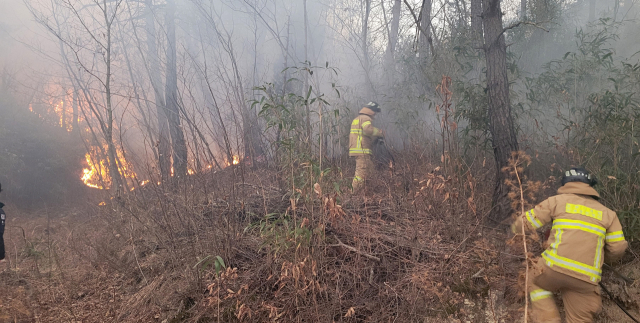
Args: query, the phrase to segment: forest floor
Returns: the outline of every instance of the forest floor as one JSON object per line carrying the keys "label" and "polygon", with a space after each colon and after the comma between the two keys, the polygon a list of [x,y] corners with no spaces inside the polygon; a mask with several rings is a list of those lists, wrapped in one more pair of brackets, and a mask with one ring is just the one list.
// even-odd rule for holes
{"label": "forest floor", "polygon": [[[418,167],[401,167],[393,172],[383,170],[365,194],[334,193],[335,189],[344,184],[352,170],[346,166],[344,175],[338,172],[318,185],[294,189],[297,194],[287,193],[274,170],[231,167],[189,183],[172,195],[153,188],[137,191],[134,197],[100,206],[96,199],[76,207],[27,213],[9,208],[5,239],[9,261],[0,265],[0,322],[313,322],[521,322],[524,310],[522,241],[486,224],[491,190],[482,174],[453,175],[425,163]],[[616,269],[636,282],[628,284],[608,270],[602,281],[635,316],[640,316],[640,263],[636,244]],[[604,293],[604,308],[596,322],[631,322]],[[543,250],[535,239],[529,243],[533,253]]]}

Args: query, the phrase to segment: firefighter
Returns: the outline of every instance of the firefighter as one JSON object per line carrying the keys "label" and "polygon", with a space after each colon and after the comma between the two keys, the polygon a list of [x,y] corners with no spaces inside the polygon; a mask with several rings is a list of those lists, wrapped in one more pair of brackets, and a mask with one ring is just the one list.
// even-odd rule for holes
{"label": "firefighter", "polygon": [[372,148],[375,137],[384,137],[384,132],[372,125],[375,114],[380,112],[381,110],[376,102],[369,102],[359,111],[359,115],[352,121],[350,130],[349,143],[349,156],[355,158],[356,164],[356,169],[354,178],[352,182],[352,187],[354,192],[358,191],[364,186],[374,167],[372,159]]}
{"label": "firefighter", "polygon": [[534,322],[560,323],[561,319],[553,294],[559,292],[563,299],[567,323],[593,322],[593,317],[601,308],[600,290],[598,284],[601,279],[603,261],[612,262],[621,258],[627,247],[621,225],[616,213],[598,202],[599,195],[593,187],[598,181],[585,168],[577,167],[565,172],[561,181],[562,186],[558,190],[558,194],[547,199],[525,214],[523,221],[521,216],[511,226],[513,233],[521,233],[523,223],[529,232],[538,229],[547,223],[552,222],[546,249],[537,263],[529,272],[528,292],[531,302]]}

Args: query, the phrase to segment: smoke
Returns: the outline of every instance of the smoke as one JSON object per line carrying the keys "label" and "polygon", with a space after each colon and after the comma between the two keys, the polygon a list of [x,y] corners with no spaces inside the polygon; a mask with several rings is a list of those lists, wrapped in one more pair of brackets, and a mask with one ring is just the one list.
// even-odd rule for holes
{"label": "smoke", "polygon": [[[163,117],[169,48],[176,47],[178,111],[186,143],[189,174],[224,167],[235,155],[243,159],[269,154],[278,135],[258,113],[263,93],[255,89],[266,85],[281,97],[296,95],[317,98],[309,107],[312,142],[328,144],[330,157],[344,156],[344,130],[362,104],[375,99],[383,104],[383,112],[375,122],[390,135],[386,143],[401,149],[420,141],[438,147],[441,122],[435,108],[439,103],[436,88],[443,74],[450,76],[459,85],[453,95],[453,113],[462,135],[482,117],[483,76],[482,52],[472,41],[470,2],[431,1],[431,43],[425,44],[415,19],[420,18],[422,1],[403,1],[398,18],[391,12],[395,1],[370,1],[369,11],[362,0],[312,0],[304,1],[270,0],[180,0],[175,3],[176,44],[168,42],[165,1],[109,1],[106,22],[99,6],[90,0],[28,1],[7,0],[0,3],[0,66],[3,71],[3,85],[12,96],[11,110],[25,113],[51,127],[65,128],[53,137],[65,143],[65,136],[74,138],[74,149],[84,150],[78,162],[67,165],[81,183],[86,152],[94,152],[94,166],[106,161],[112,144],[117,166],[110,169],[112,173],[126,165],[131,174],[124,184],[133,189],[143,181],[158,181],[162,156],[176,154],[162,145],[173,142]],[[536,116],[527,95],[531,81],[543,74],[548,63],[578,49],[577,30],[592,31],[599,18],[623,22],[615,32],[618,39],[610,43],[616,59],[633,61],[639,51],[635,2],[567,1],[528,1],[526,21],[520,21],[520,1],[504,1],[504,19],[509,47],[513,100],[525,132],[536,133],[532,119],[552,115],[558,106],[540,106]],[[396,49],[389,54],[390,26],[395,18],[399,24]],[[307,105],[301,105],[298,117],[306,122]],[[557,129],[560,125],[549,116],[544,123]],[[24,124],[27,130],[37,130],[37,123],[30,121]]]}

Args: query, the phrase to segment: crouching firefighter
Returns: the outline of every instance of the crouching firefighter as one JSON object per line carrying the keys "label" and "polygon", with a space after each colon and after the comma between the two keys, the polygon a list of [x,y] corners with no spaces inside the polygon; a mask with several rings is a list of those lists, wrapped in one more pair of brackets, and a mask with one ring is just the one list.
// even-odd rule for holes
{"label": "crouching firefighter", "polygon": [[355,192],[361,189],[365,184],[374,168],[372,157],[372,148],[375,137],[384,137],[383,131],[373,126],[372,124],[375,114],[380,112],[381,110],[376,102],[369,102],[359,111],[359,115],[352,121],[350,130],[349,141],[349,156],[355,158],[356,166],[355,175],[352,184],[353,191]]}
{"label": "crouching firefighter", "polygon": [[598,203],[599,195],[593,187],[598,182],[585,168],[571,168],[562,178],[558,194],[547,199],[525,214],[523,221],[521,216],[511,226],[513,233],[520,233],[524,224],[529,231],[538,229],[547,223],[552,223],[546,249],[534,267],[530,269],[529,275],[528,293],[531,299],[533,320],[538,323],[545,322],[561,323],[561,318],[552,293],[560,292],[565,309],[567,323],[593,322],[593,317],[601,308],[600,288],[598,284],[601,279],[603,261],[612,262],[621,258],[627,247],[620,222],[615,212]]}

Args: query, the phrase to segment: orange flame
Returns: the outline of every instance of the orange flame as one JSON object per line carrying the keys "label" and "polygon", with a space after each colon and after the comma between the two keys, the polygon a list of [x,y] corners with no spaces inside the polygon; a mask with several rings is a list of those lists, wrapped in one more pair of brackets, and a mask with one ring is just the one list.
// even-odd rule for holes
{"label": "orange flame", "polygon": [[[84,183],[86,185],[93,188],[102,189],[108,188],[111,184],[111,178],[108,169],[108,161],[104,160],[99,157],[101,155],[99,149],[95,147],[92,147],[90,152],[85,153],[85,160],[88,167],[84,168],[80,178]],[[136,177],[136,175],[131,169],[129,163],[125,160],[123,152],[119,149],[117,150],[118,166],[119,171],[123,176],[123,178],[133,187],[133,181]]]}
{"label": "orange flame", "polygon": [[86,162],[89,168],[83,168],[83,174],[80,179],[84,182],[84,184],[90,187],[100,189],[104,189],[100,182],[101,177],[104,181],[108,176],[106,168],[106,163],[103,161],[99,161],[98,165],[94,164],[91,153],[87,152],[85,155]]}
{"label": "orange flame", "polygon": [[225,162],[226,165],[229,166],[234,165],[238,165],[240,162],[240,157],[238,155],[234,155],[233,154],[231,164],[227,159]]}

